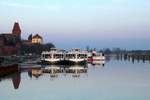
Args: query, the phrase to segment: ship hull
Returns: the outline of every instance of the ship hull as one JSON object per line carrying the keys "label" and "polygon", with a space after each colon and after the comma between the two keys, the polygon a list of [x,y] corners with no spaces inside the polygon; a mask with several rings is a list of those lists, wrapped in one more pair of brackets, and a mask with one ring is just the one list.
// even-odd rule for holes
{"label": "ship hull", "polygon": [[87,61],[86,60],[80,61],[75,62],[75,61],[66,60],[52,61],[47,61],[43,60],[42,59],[41,64],[48,65],[83,65],[87,64]]}

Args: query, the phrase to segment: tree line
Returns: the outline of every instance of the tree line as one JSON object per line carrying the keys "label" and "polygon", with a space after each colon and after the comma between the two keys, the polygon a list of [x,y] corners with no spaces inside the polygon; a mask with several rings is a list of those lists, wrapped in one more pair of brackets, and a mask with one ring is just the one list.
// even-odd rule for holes
{"label": "tree line", "polygon": [[42,52],[43,51],[48,51],[52,48],[55,48],[55,45],[51,43],[46,43],[48,44],[29,44],[31,45],[26,44],[22,44],[21,46],[21,50],[20,50],[22,55],[27,54],[36,54],[40,55]]}

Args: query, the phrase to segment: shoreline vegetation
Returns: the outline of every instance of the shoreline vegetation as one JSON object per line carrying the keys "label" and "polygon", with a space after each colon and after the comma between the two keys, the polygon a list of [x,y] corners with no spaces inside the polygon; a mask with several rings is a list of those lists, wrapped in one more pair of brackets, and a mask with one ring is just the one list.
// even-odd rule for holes
{"label": "shoreline vegetation", "polygon": [[20,54],[23,55],[27,55],[25,54],[29,55],[33,54],[34,55],[39,55],[43,52],[41,51],[49,51],[51,47],[52,48],[55,48],[55,45],[51,43],[48,43],[44,44],[29,44],[31,45],[26,44],[22,44],[21,47]]}

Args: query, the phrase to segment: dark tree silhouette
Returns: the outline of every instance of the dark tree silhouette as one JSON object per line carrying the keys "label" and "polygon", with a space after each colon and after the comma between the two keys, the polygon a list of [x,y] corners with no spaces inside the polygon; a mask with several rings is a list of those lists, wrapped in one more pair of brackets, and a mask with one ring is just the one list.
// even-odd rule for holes
{"label": "dark tree silhouette", "polygon": [[30,44],[32,45],[23,44],[21,47],[21,54],[30,54],[28,53],[37,54],[41,54],[43,50],[44,51],[48,51],[52,48],[55,48],[55,45],[51,43],[46,43],[48,44]]}
{"label": "dark tree silhouette", "polygon": [[31,42],[32,38],[32,34],[30,34],[28,38],[28,40],[30,40]]}

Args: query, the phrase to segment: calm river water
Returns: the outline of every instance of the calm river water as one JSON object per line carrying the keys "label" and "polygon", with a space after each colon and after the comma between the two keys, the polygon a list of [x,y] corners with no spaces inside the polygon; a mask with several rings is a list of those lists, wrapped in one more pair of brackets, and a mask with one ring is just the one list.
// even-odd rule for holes
{"label": "calm river water", "polygon": [[128,61],[112,59],[113,60],[106,61],[105,64],[95,65],[88,64],[88,66],[52,66],[42,66],[42,69],[39,65],[29,66],[20,66],[21,68],[21,72],[10,75],[9,76],[0,78],[0,100],[150,100],[150,62],[148,61],[142,62],[144,61],[137,61],[131,62],[133,61]]}

